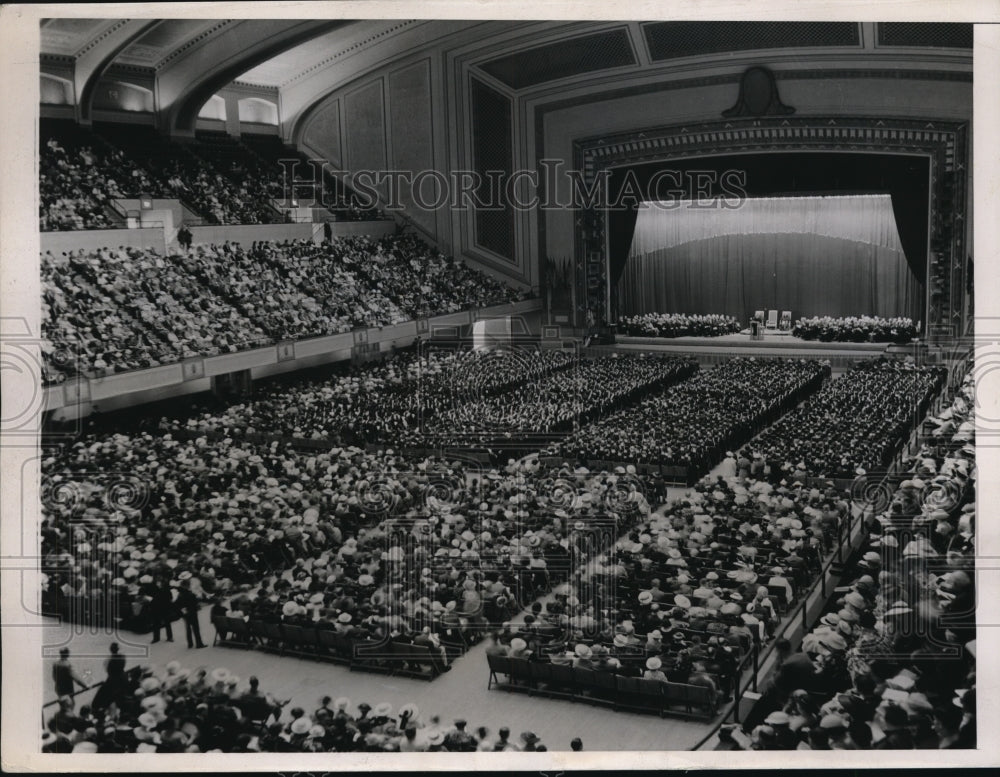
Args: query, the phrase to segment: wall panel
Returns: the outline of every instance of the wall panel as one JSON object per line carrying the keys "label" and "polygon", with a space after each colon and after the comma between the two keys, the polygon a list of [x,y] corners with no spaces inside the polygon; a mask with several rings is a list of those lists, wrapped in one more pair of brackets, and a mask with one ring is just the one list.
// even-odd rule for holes
{"label": "wall panel", "polygon": [[[389,123],[392,152],[392,169],[409,171],[415,178],[422,171],[432,170],[434,165],[431,102],[430,64],[428,59],[391,73],[388,80],[389,110]],[[435,210],[420,207],[418,203],[426,203],[434,197],[435,192],[428,182],[426,194],[418,196],[415,204],[410,186],[400,186],[400,204],[418,225],[432,233],[435,229]]]}

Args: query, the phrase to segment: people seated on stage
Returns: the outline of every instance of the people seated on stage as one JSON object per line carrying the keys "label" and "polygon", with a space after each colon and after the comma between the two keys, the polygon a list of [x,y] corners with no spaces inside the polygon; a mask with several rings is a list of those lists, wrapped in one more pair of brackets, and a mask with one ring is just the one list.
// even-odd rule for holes
{"label": "people seated on stage", "polygon": [[920,329],[919,324],[915,325],[912,319],[905,317],[896,317],[884,318],[875,316],[843,317],[819,316],[797,320],[792,330],[794,336],[807,340],[819,340],[825,342],[877,342],[908,343],[918,336]]}
{"label": "people seated on stage", "polygon": [[739,333],[743,328],[735,317],[718,314],[696,315],[672,313],[646,313],[648,314],[622,317],[617,325],[621,334],[630,336],[671,338],[682,337],[714,337],[730,334]]}
{"label": "people seated on stage", "polygon": [[582,462],[598,460],[684,467],[696,474],[704,473],[721,458],[723,452],[746,440],[774,419],[777,414],[817,387],[830,368],[814,360],[762,359],[740,357],[728,360],[714,369],[702,371],[693,377],[670,387],[639,404],[622,410],[599,423],[589,425],[553,448],[555,452]]}
{"label": "people seated on stage", "polygon": [[78,374],[93,376],[172,363],[195,356],[209,356],[266,345],[277,340],[346,333],[355,327],[383,326],[422,317],[523,299],[522,293],[440,253],[411,236],[388,236],[377,240],[356,235],[319,244],[308,240],[279,243],[259,242],[247,249],[235,243],[212,245],[198,244],[185,253],[161,255],[149,249],[125,248],[43,254],[41,258],[45,375],[57,379]]}
{"label": "people seated on stage", "polygon": [[[790,735],[780,741],[772,740],[759,749],[956,749],[976,747],[975,506],[976,487],[975,450],[963,440],[948,435],[933,437],[904,464],[905,477],[890,498],[878,503],[871,533],[856,562],[848,564],[847,591],[836,594],[815,626],[802,640],[800,651],[792,653],[790,644],[765,700],[772,712],[763,725],[788,725]],[[940,415],[957,413],[962,422],[971,422],[974,386],[970,373],[951,406]]]}
{"label": "people seated on stage", "polygon": [[918,367],[903,361],[880,359],[865,361],[812,396],[802,405],[771,426],[745,448],[744,453],[752,457],[751,474],[755,477],[766,477],[774,482],[781,479],[801,480],[807,477],[836,478],[854,478],[883,470],[926,411],[932,397],[942,386],[946,373],[943,367]]}

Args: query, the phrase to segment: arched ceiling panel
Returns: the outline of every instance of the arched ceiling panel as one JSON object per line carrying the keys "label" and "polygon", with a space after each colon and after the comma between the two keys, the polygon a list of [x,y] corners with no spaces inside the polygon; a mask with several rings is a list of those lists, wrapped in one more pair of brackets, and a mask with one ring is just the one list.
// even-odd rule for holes
{"label": "arched ceiling panel", "polygon": [[229,23],[159,69],[157,81],[161,127],[169,130],[192,131],[198,111],[210,96],[245,72],[293,47],[338,28],[349,26],[352,22],[344,20],[242,20]]}

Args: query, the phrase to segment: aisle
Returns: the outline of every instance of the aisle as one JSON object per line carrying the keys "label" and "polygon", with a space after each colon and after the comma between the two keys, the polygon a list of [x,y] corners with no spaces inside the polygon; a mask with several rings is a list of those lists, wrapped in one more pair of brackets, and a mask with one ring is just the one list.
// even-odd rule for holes
{"label": "aisle", "polygon": [[[388,701],[395,710],[408,701],[418,705],[422,721],[437,713],[448,727],[457,716],[467,718],[470,730],[484,724],[493,735],[501,726],[508,725],[515,740],[524,731],[533,731],[550,750],[568,750],[571,739],[581,736],[586,750],[689,750],[710,731],[707,723],[624,712],[612,712],[604,708],[573,702],[487,689],[488,673],[484,643],[479,644],[455,663],[452,670],[431,682],[351,671],[347,667],[241,649],[208,647],[200,650],[187,650],[180,620],[174,627],[174,643],[147,644],[149,639],[126,633],[117,636],[129,665],[144,664],[160,669],[174,658],[187,668],[222,666],[239,676],[241,689],[253,673],[261,679],[261,689],[292,700],[286,710],[298,705],[311,713],[323,695],[348,697],[354,706],[366,700],[371,706]],[[43,662],[45,701],[54,700],[50,670],[59,646],[68,639],[72,663],[80,675],[89,670],[95,683],[103,678],[103,658],[113,635],[89,632],[72,634],[69,627],[54,624],[46,636],[46,658]],[[214,631],[205,608],[202,613],[202,632],[209,646]],[[93,691],[77,696],[77,705],[89,702]],[[48,707],[45,717],[50,717],[55,708]]]}

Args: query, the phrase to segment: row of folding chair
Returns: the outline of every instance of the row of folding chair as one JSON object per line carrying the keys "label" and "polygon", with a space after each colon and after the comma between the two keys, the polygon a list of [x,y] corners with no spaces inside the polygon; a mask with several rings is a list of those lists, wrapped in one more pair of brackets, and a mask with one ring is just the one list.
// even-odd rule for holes
{"label": "row of folding chair", "polygon": [[669,715],[708,719],[716,714],[717,702],[711,689],[705,686],[628,677],[607,672],[490,654],[487,656],[490,673],[487,689],[497,688],[577,701],[618,709],[658,713],[662,717]]}
{"label": "row of folding chair", "polygon": [[[348,666],[351,670],[358,669],[396,675],[402,675],[431,680],[443,671],[444,661],[440,656],[432,654],[429,647],[404,643],[353,639],[335,631],[306,626],[224,616],[216,616],[212,621],[216,632],[213,644],[251,649],[257,648],[283,655],[287,654],[330,661]],[[462,649],[457,645],[452,645],[458,654]]]}

